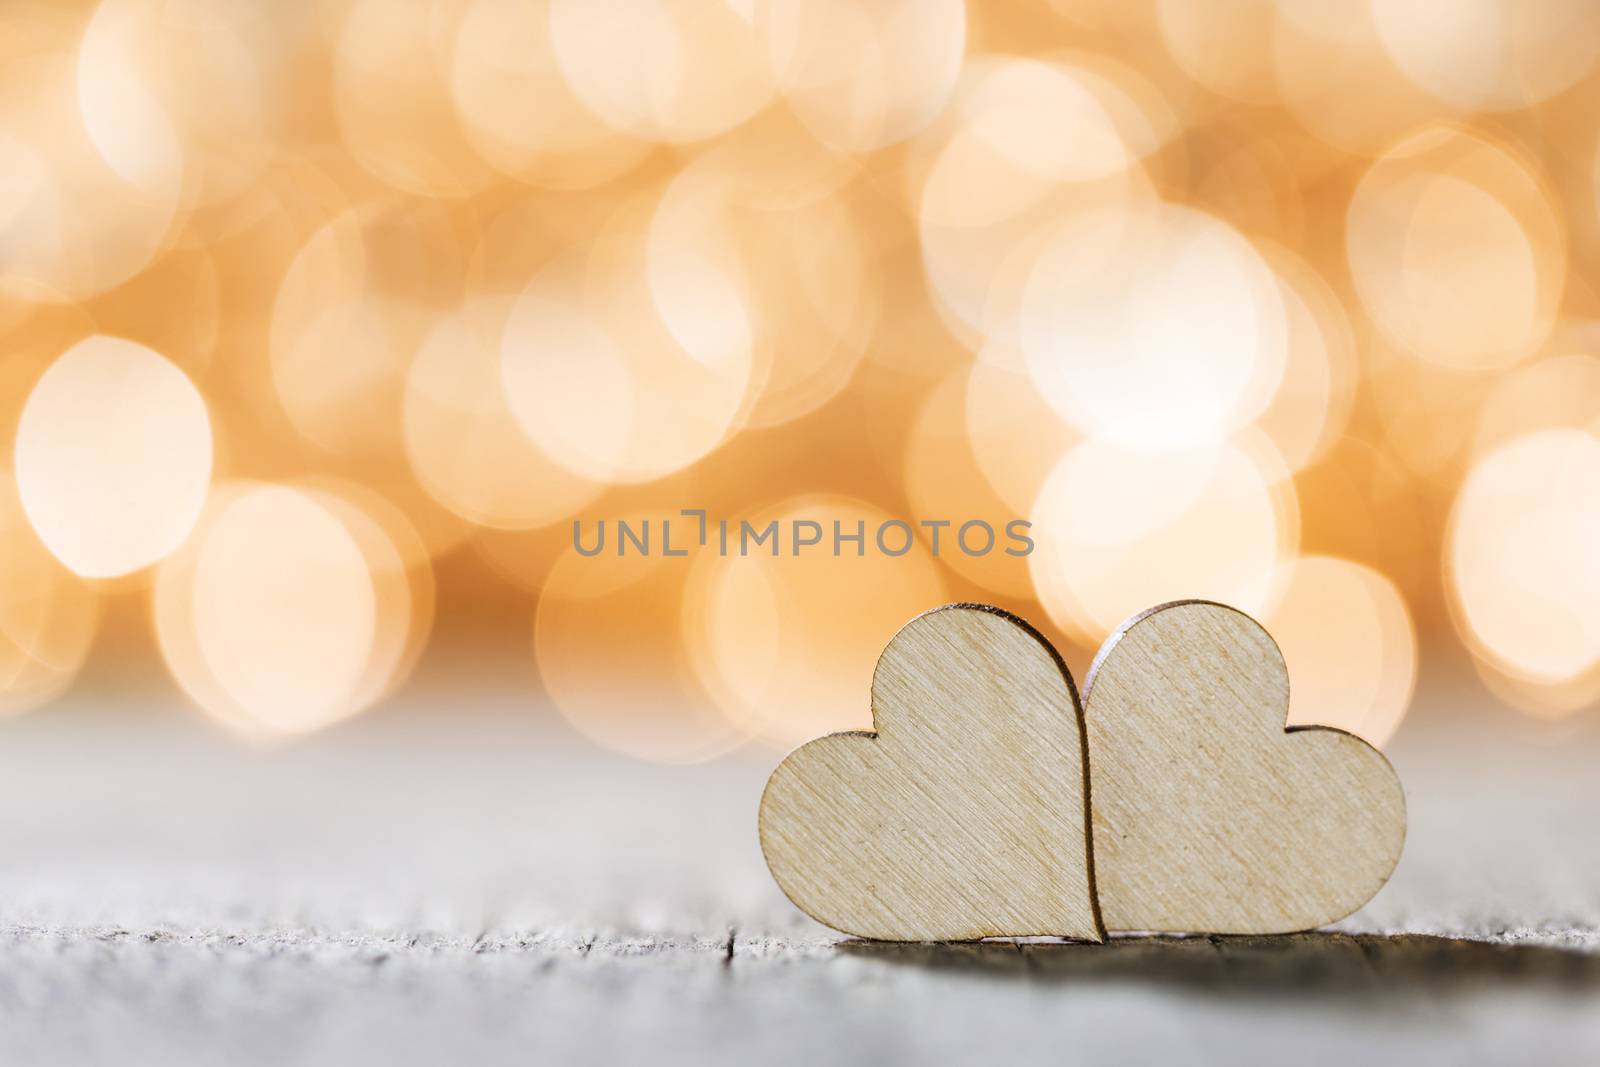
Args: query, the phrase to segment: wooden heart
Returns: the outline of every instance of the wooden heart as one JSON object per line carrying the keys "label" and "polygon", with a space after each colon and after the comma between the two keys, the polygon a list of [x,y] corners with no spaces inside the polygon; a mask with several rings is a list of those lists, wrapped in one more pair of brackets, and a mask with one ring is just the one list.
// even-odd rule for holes
{"label": "wooden heart", "polygon": [[811,741],[790,754],[770,777],[760,805],[759,828],[762,849],[775,880],[796,906],[820,922],[846,933],[884,940],[963,940],[994,936],[1055,935],[1101,941],[1089,849],[1082,711],[1070,675],[1050,644],[1023,621],[993,608],[953,604],[916,617],[894,636],[877,663],[870,688],[875,732],[841,733]]}
{"label": "wooden heart", "polygon": [[1383,886],[1399,858],[1405,834],[1405,800],[1397,777],[1384,756],[1355,736],[1326,727],[1286,727],[1290,683],[1281,653],[1266,631],[1246,615],[1222,605],[1195,601],[1162,605],[1130,620],[1104,644],[1089,672],[1085,701],[1091,768],[1093,844],[1099,902],[1108,930],[1188,931],[1231,934],[1294,932],[1334,922],[1359,908]]}

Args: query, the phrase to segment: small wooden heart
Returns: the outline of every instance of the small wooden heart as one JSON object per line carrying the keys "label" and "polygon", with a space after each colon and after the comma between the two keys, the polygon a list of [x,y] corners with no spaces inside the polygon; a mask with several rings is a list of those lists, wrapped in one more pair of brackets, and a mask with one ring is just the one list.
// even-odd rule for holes
{"label": "small wooden heart", "polygon": [[1107,929],[1261,934],[1297,931],[1334,922],[1359,908],[1383,886],[1398,861],[1405,834],[1405,800],[1397,776],[1383,755],[1353,735],[1325,727],[1286,727],[1290,685],[1283,658],[1269,634],[1248,616],[1222,605],[1193,601],[1159,606],[1130,620],[1104,644],[1089,673],[1085,701],[1091,768],[1093,844],[1099,902]]}
{"label": "small wooden heart", "polygon": [[978,605],[952,605],[921,615],[897,633],[876,664],[871,695],[875,733],[838,733],[807,743],[789,755],[768,780],[758,822],[762,849],[775,880],[797,907],[820,922],[846,933],[883,940],[963,940],[994,936],[1056,935],[1098,941],[1104,939],[1091,875],[1082,710],[1071,677],[1049,643],[1021,619]]}

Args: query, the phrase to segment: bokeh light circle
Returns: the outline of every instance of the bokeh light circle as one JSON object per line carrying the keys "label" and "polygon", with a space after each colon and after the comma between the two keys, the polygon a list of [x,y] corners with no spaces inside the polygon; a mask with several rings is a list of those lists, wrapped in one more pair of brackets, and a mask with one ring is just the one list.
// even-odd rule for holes
{"label": "bokeh light circle", "polygon": [[153,607],[162,655],[174,677],[201,709],[234,729],[255,737],[292,735],[318,730],[354,713],[387,691],[392,673],[403,663],[408,640],[398,639],[395,624],[412,625],[413,602],[405,590],[402,548],[386,537],[382,521],[368,517],[347,521],[353,498],[337,503],[329,499],[330,488],[247,483],[229,483],[218,488],[190,544],[158,568]]}
{"label": "bokeh light circle", "polygon": [[1217,93],[1251,103],[1264,104],[1276,100],[1277,88],[1272,61],[1272,41],[1276,23],[1273,0],[1157,0],[1156,11],[1162,42],[1172,57],[1189,77]]}
{"label": "bokeh light circle", "polygon": [[[1147,181],[1134,164],[1161,142],[1149,116],[1118,85],[1079,64],[987,56],[967,65],[947,116],[914,143],[912,174],[922,257],[929,287],[960,335],[976,333],[975,348],[985,340],[1015,343],[1029,267],[1052,231],[1076,218],[1125,209],[1129,200],[1149,196]],[[1114,248],[1084,245],[1079,253],[1110,256]]]}
{"label": "bokeh light circle", "polygon": [[1057,625],[1083,644],[1095,645],[1126,618],[1159,603],[1183,598],[1221,601],[1260,618],[1274,602],[1280,584],[1279,566],[1296,551],[1299,534],[1297,505],[1280,460],[1263,442],[1248,450],[1232,443],[1185,451],[1153,452],[1124,448],[1112,442],[1090,439],[1069,450],[1042,485],[1031,516],[1036,547],[1029,560],[1037,596]]}
{"label": "bokeh light circle", "polygon": [[432,627],[436,600],[436,583],[427,546],[401,510],[382,495],[362,485],[331,478],[314,477],[298,481],[293,485],[342,521],[363,556],[374,586],[375,622],[372,651],[364,673],[346,704],[355,711],[377,703],[405,682],[420,657]]}
{"label": "bokeh light circle", "polygon": [[753,324],[744,294],[725,264],[683,235],[637,230],[623,217],[581,268],[561,260],[544,269],[518,298],[506,324],[501,347],[501,369],[510,408],[531,440],[557,461],[583,477],[601,481],[638,482],[656,479],[701,459],[740,427],[752,386]]}
{"label": "bokeh light circle", "polygon": [[749,427],[776,425],[810,413],[844,388],[863,355],[876,319],[878,293],[855,217],[834,197],[795,190],[796,176],[786,171],[770,175],[751,170],[744,152],[709,153],[681,172],[665,189],[650,220],[647,267],[656,305],[667,327],[687,350],[734,351],[744,338],[733,338],[708,345],[701,341],[719,309],[702,294],[721,290],[728,320],[747,319],[755,393],[742,423]]}
{"label": "bokeh light circle", "polygon": [[1403,598],[1394,583],[1377,571],[1348,559],[1309,555],[1288,563],[1281,599],[1263,620],[1284,655],[1290,678],[1289,723],[1333,726],[1358,735],[1377,747],[1385,744],[1402,722],[1415,687],[1417,651],[1415,629]]}
{"label": "bokeh light circle", "polygon": [[568,85],[587,107],[617,129],[648,140],[692,143],[723,133],[747,119],[771,100],[773,88],[749,7],[729,0],[550,0],[549,21],[553,51]]}
{"label": "bokeh light circle", "polygon": [[1454,109],[1424,89],[1394,63],[1378,29],[1370,3],[1334,5],[1320,0],[1274,0],[1271,36],[1277,99],[1293,118],[1316,137],[1341,150],[1368,158],[1381,154],[1394,141],[1427,122],[1454,115]]}
{"label": "bokeh light circle", "polygon": [[646,153],[650,144],[605,124],[577,96],[562,74],[553,49],[549,0],[473,0],[465,10],[454,43],[450,69],[451,92],[468,140],[485,160],[502,173],[543,187],[582,188],[613,178],[638,162]]}
{"label": "bokeh light circle", "polygon": [[1584,353],[1571,353],[1531,362],[1498,379],[1481,404],[1471,445],[1478,456],[1528,432],[1559,427],[1585,429],[1600,434],[1600,356]]}
{"label": "bokeh light circle", "polygon": [[[643,513],[606,519],[608,541],[600,555],[583,556],[571,544],[560,554],[544,579],[534,626],[534,641],[542,684],[559,711],[582,734],[605,747],[636,758],[665,763],[695,763],[721,754],[744,741],[746,736],[721,715],[693,672],[684,643],[682,597],[690,566],[687,558],[662,556],[662,522],[670,522],[675,552],[694,543],[695,523],[680,516]],[[634,532],[651,525],[653,555],[616,553],[617,522],[626,522]],[[591,523],[585,534],[585,544],[594,542],[595,528]]]}
{"label": "bokeh light circle", "polygon": [[[1099,214],[1064,225],[1035,264],[1024,296],[1021,345],[1039,390],[1068,422],[1088,434],[1135,449],[1183,448],[1219,441],[1251,421],[1268,405],[1282,378],[1287,354],[1287,330],[1280,283],[1248,241],[1220,219],[1181,207],[1163,205],[1147,215]],[[1109,263],[1100,253],[1114,244]]]}
{"label": "bokeh light circle", "polygon": [[125,180],[149,193],[165,189],[181,193],[185,205],[210,206],[248,192],[271,162],[283,130],[288,97],[286,59],[291,39],[264,8],[238,0],[100,0],[77,48],[77,89],[86,128],[102,158]]}
{"label": "bokeh light circle", "polygon": [[1566,278],[1567,262],[1562,227],[1543,186],[1517,158],[1479,136],[1450,127],[1437,127],[1411,137],[1378,160],[1365,174],[1348,205],[1346,241],[1349,265],[1363,307],[1385,336],[1400,348],[1430,362],[1462,370],[1497,369],[1514,363],[1534,352],[1550,332]]}
{"label": "bokeh light circle", "polygon": [[1459,630],[1471,649],[1499,671],[1533,683],[1554,685],[1576,680],[1600,664],[1600,530],[1600,437],[1579,428],[1554,428],[1516,437],[1480,458],[1461,487],[1450,518],[1446,572]]}
{"label": "bokeh light circle", "polygon": [[[900,551],[906,535],[913,541],[904,555],[888,556],[876,551],[875,536],[894,517],[869,503],[837,496],[808,496],[791,499],[729,523],[735,538],[742,520],[759,530],[776,520],[781,538],[790,539],[796,522],[816,522],[824,532],[824,542],[793,556],[787,543],[776,557],[764,547],[740,556],[736,541],[727,556],[701,551],[684,600],[685,636],[697,675],[736,729],[775,745],[791,745],[833,730],[871,728],[869,695],[872,669],[889,639],[907,619],[944,602],[944,584],[927,547],[913,532],[895,527],[884,534],[890,551]],[[860,556],[850,543],[839,556],[832,555],[834,522],[848,535],[864,529],[866,546]]]}
{"label": "bokeh light circle", "polygon": [[[973,374],[958,367],[930,393],[912,425],[905,449],[906,460],[903,482],[914,517],[925,526],[930,538],[936,530],[940,536],[939,559],[962,576],[993,592],[1023,600],[1031,594],[1032,584],[1025,554],[1027,528],[1011,524],[1026,520],[1027,511],[1012,509],[993,487],[979,461],[966,417]],[[983,529],[976,526],[969,534],[966,552],[958,541],[962,525],[980,521],[992,532],[986,551]]]}
{"label": "bokeh light circle", "polygon": [[527,528],[545,525],[571,514],[598,495],[604,487],[557,464],[524,434],[506,399],[500,368],[500,339],[514,300],[510,297],[482,299],[438,322],[415,356],[407,376],[403,414],[407,452],[421,485],[445,507],[475,524],[504,528]]}
{"label": "bokeh light circle", "polygon": [[[133,277],[169,246],[182,214],[184,175],[165,117],[145,93],[109,97],[115,113],[106,117],[97,108],[98,97],[82,93],[80,51],[84,43],[82,20],[59,5],[7,5],[6,63],[0,65],[0,295],[48,303],[62,303],[94,297]],[[127,142],[130,152],[111,164],[89,126],[115,135],[122,119],[138,134]]]}
{"label": "bokeh light circle", "polygon": [[213,456],[211,423],[204,400],[186,375],[159,354],[131,341],[96,335],[64,352],[34,385],[19,420],[15,458],[17,480],[24,509],[43,542],[68,568],[85,577],[106,578],[129,574],[159,560],[181,545],[199,516],[211,478]]}
{"label": "bokeh light circle", "polygon": [[1340,301],[1324,279],[1305,262],[1278,249],[1267,256],[1278,277],[1287,333],[1284,372],[1270,403],[1255,420],[1255,427],[1272,439],[1289,470],[1300,471],[1322,458],[1342,436],[1352,415],[1360,376],[1353,330]]}
{"label": "bokeh light circle", "polygon": [[0,467],[0,716],[19,714],[45,704],[60,694],[77,676],[89,653],[99,616],[99,599],[87,582],[70,572],[50,554],[26,520],[11,473]]}
{"label": "bokeh light circle", "polygon": [[869,152],[903,140],[933,120],[949,97],[961,70],[967,35],[966,5],[960,0],[887,0],[866,4],[843,0],[756,0],[757,22],[764,38],[766,58],[786,102],[819,140],[842,151]]}
{"label": "bokeh light circle", "polygon": [[399,190],[422,196],[465,196],[487,187],[498,175],[474,150],[459,124],[447,74],[452,46],[458,31],[459,5],[428,2],[396,5],[384,0],[357,0],[348,13],[334,51],[333,100],[342,138],[350,153],[375,176]]}
{"label": "bokeh light circle", "polygon": [[269,329],[271,384],[294,429],[316,446],[341,456],[370,458],[393,465],[403,464],[401,405],[410,360],[434,326],[439,312],[453,306],[450,298],[464,269],[468,233],[448,212],[417,201],[386,199],[342,210],[313,233],[292,258],[273,298]]}
{"label": "bokeh light circle", "polygon": [[974,458],[990,487],[1017,517],[1030,514],[1040,488],[1062,455],[1084,436],[1060,418],[1040,394],[1032,378],[1027,373],[1020,354],[993,346],[985,349],[969,370],[963,415],[965,430]]}
{"label": "bokeh light circle", "polygon": [[1548,0],[1532,4],[1508,0],[1476,0],[1453,7],[1448,19],[1441,19],[1438,7],[1425,0],[1371,0],[1370,7],[1378,34],[1392,59],[1417,85],[1437,97],[1467,111],[1503,111],[1526,107],[1564,90],[1600,67],[1600,7],[1585,0]]}
{"label": "bokeh light circle", "polygon": [[501,367],[508,402],[527,438],[574,474],[602,482],[617,478],[628,459],[636,407],[643,405],[630,364],[606,330],[586,313],[582,285],[548,271],[535,280],[517,301],[509,316],[502,336]]}

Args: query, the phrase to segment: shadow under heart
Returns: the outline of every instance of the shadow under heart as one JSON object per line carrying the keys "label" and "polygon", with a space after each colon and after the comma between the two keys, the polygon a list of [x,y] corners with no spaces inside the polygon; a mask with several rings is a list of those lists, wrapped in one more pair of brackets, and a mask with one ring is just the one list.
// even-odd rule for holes
{"label": "shadow under heart", "polygon": [[999,940],[961,943],[897,943],[850,940],[837,944],[839,953],[893,965],[1035,983],[1116,982],[1173,986],[1224,994],[1232,992],[1286,995],[1364,994],[1401,991],[1495,989],[1513,987],[1589,994],[1600,989],[1600,953],[1540,944],[1492,942],[1418,934],[1377,935],[1311,932],[1276,936],[1116,936],[1104,943]]}

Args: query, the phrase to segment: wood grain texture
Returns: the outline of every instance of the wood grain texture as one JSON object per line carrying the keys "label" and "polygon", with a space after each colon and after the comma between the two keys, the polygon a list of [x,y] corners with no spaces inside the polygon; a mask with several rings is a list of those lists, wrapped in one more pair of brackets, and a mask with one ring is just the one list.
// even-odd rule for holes
{"label": "wood grain texture", "polygon": [[762,850],[776,882],[800,909],[826,925],[859,936],[888,940],[961,940],[995,936],[1056,935],[1099,941],[1104,935],[1096,908],[1088,837],[1081,707],[1070,676],[1049,643],[1019,619],[994,609],[954,604],[922,615],[895,634],[875,668],[871,695],[875,733],[835,734],[810,742],[790,754],[773,774],[762,796],[759,821]]}
{"label": "wood grain texture", "polygon": [[1256,622],[1234,609],[1202,601],[1161,606],[1134,618],[1108,640],[1091,668],[1084,699],[1091,764],[1092,825],[1099,900],[1107,929],[1252,934],[1296,932],[1333,922],[1357,910],[1383,886],[1399,859],[1405,833],[1405,804],[1398,778],[1383,755],[1355,736],[1328,727],[1285,727],[1290,697],[1287,670],[1276,644]]}
{"label": "wood grain texture", "polygon": [[0,721],[0,1064],[127,1067],[348,1067],[702,1065],[939,1067],[1010,1057],[1055,1062],[1265,1065],[1600,1063],[1600,829],[1600,730],[1528,719],[1484,696],[1475,683],[1425,675],[1416,706],[1387,752],[1406,783],[1411,832],[1399,867],[1383,892],[1335,932],[1269,938],[1113,937],[1103,945],[993,942],[936,946],[851,943],[804,917],[774,886],[759,849],[752,815],[777,756],[755,746],[691,767],[647,764],[585,741],[549,706],[500,689],[502,673],[480,671],[288,745],[253,749],[173,702],[152,708],[80,691],[46,712]]}

